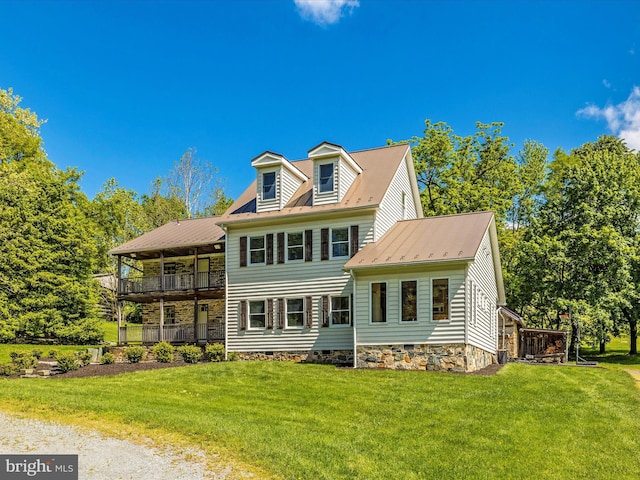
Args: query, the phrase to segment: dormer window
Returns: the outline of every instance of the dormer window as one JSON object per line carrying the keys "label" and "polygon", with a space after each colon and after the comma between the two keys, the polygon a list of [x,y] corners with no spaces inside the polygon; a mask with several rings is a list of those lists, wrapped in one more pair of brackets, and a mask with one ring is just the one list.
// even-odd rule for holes
{"label": "dormer window", "polygon": [[262,174],[262,200],[271,200],[276,198],[276,172],[268,172]]}
{"label": "dormer window", "polygon": [[319,193],[326,193],[334,191],[334,165],[335,164],[331,163],[319,165]]}

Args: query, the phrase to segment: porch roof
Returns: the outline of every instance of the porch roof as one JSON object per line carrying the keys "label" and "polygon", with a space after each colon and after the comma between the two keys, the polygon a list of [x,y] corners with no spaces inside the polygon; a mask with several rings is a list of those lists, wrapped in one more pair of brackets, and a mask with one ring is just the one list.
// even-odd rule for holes
{"label": "porch roof", "polygon": [[[196,247],[202,248],[201,253],[211,253],[215,251],[224,251],[221,245],[224,241],[225,233],[216,223],[220,217],[208,217],[204,218],[187,219],[172,221],[108,251],[113,255],[120,255],[140,259],[157,257],[161,251],[176,254],[191,254]],[[215,244],[220,246],[216,249]]]}

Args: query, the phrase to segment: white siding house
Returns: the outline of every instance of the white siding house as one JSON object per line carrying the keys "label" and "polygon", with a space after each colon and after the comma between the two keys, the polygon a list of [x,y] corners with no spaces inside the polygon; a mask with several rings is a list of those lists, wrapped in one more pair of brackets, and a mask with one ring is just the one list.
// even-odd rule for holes
{"label": "white siding house", "polygon": [[325,142],[309,150],[307,159],[290,162],[280,155],[266,152],[252,161],[258,177],[217,222],[226,233],[226,349],[248,359],[287,359],[348,364],[361,367],[458,370],[471,371],[493,363],[496,351],[496,307],[505,302],[494,217],[490,212],[423,219],[411,152],[406,144],[347,153],[341,146]]}

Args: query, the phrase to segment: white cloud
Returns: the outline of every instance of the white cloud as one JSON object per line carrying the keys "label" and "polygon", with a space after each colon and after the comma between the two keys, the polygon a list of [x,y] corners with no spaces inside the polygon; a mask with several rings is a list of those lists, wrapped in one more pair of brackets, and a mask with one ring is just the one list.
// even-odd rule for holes
{"label": "white cloud", "polygon": [[602,108],[591,104],[582,109],[578,110],[577,115],[586,118],[605,119],[608,127],[614,134],[625,140],[628,147],[640,152],[640,87],[634,86],[630,95],[626,100],[616,105],[608,105]]}
{"label": "white cloud", "polygon": [[294,0],[296,6],[302,18],[309,20],[321,26],[337,23],[345,12],[351,14],[354,8],[359,7],[359,0]]}
{"label": "white cloud", "polygon": [[602,82],[604,87],[609,89],[610,87],[611,89],[611,84],[607,79],[603,79],[603,81]]}

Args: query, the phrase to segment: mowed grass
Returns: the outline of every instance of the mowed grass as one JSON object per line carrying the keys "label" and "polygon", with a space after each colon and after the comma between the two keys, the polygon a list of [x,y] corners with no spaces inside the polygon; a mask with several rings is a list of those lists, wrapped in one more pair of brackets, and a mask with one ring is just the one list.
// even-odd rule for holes
{"label": "mowed grass", "polygon": [[472,478],[522,479],[529,478],[637,478],[640,467],[640,391],[631,377],[623,371],[594,368],[508,364],[495,376],[487,377],[425,372],[375,371],[340,369],[326,366],[271,362],[230,362],[83,379],[0,380],[0,405],[24,411],[47,411],[58,419],[97,418],[114,429],[132,430],[155,436],[162,432],[178,434],[212,453],[225,452],[232,460],[252,465],[277,478],[297,479]]}
{"label": "mowed grass", "polygon": [[[640,354],[629,355],[630,345],[630,340],[628,335],[626,336],[612,337],[606,346],[606,350],[604,354],[599,354],[599,348],[587,347],[581,347],[580,356],[586,359],[597,361],[600,366],[617,369],[640,369]],[[640,347],[640,340],[638,343]]]}

